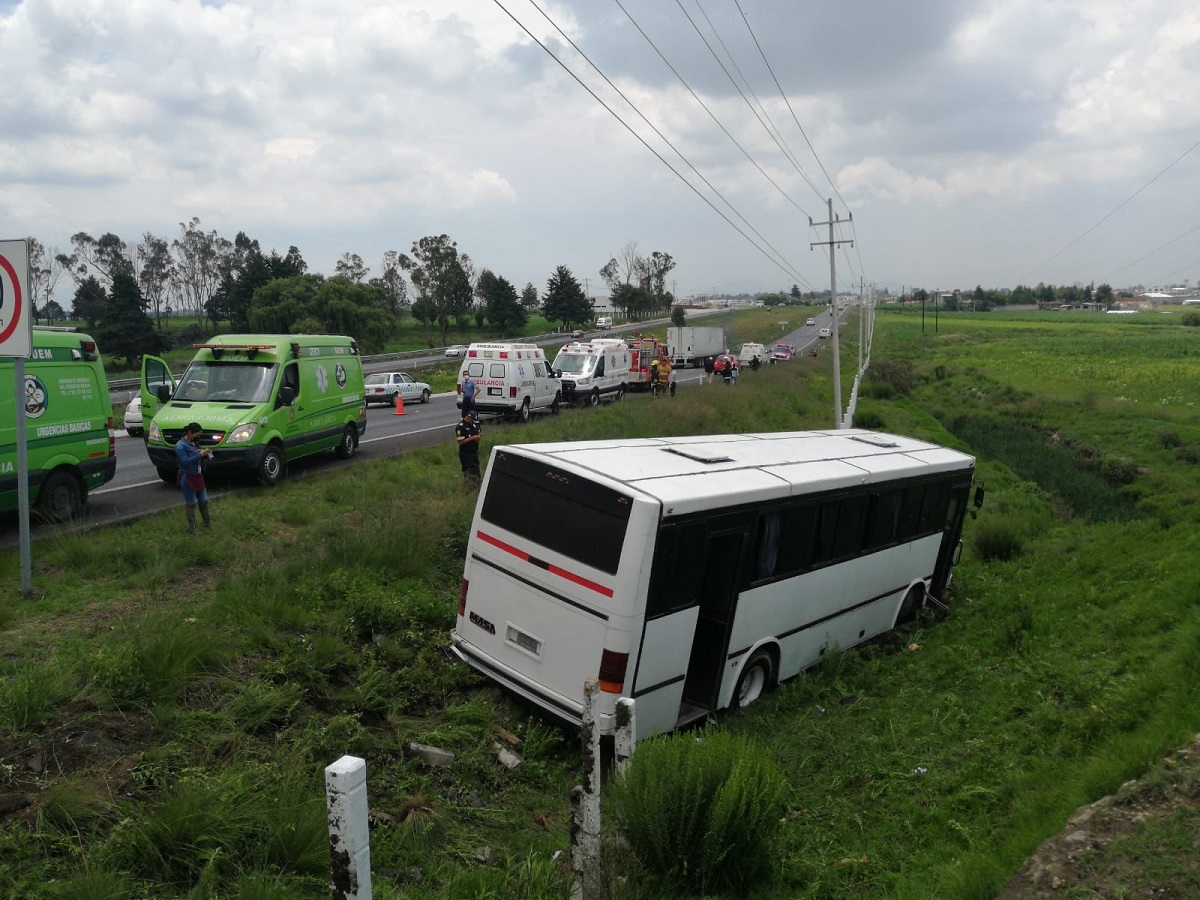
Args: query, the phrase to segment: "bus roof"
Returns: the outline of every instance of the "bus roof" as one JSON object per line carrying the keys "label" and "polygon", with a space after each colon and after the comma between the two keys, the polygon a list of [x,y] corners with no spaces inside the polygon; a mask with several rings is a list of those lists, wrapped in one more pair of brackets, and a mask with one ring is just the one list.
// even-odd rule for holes
{"label": "bus roof", "polygon": [[669,514],[678,515],[735,502],[748,503],[958,470],[970,473],[975,461],[970,455],[908,437],[857,429],[844,430],[693,436],[516,445],[506,448],[607,479],[661,502]]}

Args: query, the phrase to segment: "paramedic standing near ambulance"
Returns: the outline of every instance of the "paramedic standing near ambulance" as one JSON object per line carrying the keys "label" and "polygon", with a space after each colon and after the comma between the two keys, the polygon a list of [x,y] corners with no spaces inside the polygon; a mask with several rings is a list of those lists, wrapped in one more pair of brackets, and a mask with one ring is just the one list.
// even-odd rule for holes
{"label": "paramedic standing near ambulance", "polygon": [[185,507],[185,515],[188,525],[187,531],[192,534],[197,533],[195,510],[198,503],[204,526],[209,528],[211,524],[206,486],[202,470],[202,461],[212,456],[211,449],[198,446],[203,427],[193,421],[186,426],[184,436],[175,444],[175,452],[179,468],[179,482],[183,495]]}
{"label": "paramedic standing near ambulance", "polygon": [[462,420],[456,427],[456,437],[461,467],[466,485],[471,488],[479,487],[481,480],[479,457],[479,445],[481,438],[481,430],[476,418],[476,414],[464,409]]}

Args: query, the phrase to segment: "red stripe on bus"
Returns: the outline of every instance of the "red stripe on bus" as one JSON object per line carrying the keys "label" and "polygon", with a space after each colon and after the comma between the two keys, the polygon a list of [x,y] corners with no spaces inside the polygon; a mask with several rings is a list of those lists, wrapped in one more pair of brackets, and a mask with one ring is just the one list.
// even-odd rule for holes
{"label": "red stripe on bus", "polygon": [[546,570],[551,573],[609,598],[613,597],[613,590],[595,582],[534,557],[522,550],[485,533],[480,530],[476,535],[482,540],[516,557]]}

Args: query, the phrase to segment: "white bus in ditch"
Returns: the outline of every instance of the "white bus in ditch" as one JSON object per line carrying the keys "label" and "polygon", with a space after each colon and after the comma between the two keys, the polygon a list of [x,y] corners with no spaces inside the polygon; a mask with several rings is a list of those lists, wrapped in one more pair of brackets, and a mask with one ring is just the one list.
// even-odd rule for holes
{"label": "white bus in ditch", "polygon": [[932,598],[943,598],[958,551],[975,461],[966,454],[908,437],[852,430],[726,435],[499,446],[494,448],[471,525],[452,647],[466,663],[563,720],[580,723],[585,680],[598,678],[601,733],[612,732],[617,698],[636,698],[638,737],[672,730],[724,707],[749,705],[764,690],[818,662],[828,650],[848,648],[890,629]]}

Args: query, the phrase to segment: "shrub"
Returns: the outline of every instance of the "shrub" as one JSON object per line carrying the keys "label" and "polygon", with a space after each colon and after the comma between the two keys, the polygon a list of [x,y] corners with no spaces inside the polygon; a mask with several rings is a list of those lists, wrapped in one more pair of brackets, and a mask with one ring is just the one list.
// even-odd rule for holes
{"label": "shrub", "polygon": [[907,395],[915,385],[915,378],[912,366],[906,362],[895,362],[887,360],[877,360],[872,362],[871,366],[866,374],[866,378],[869,384],[879,383],[888,385],[894,394]]}
{"label": "shrub", "polygon": [[1163,427],[1156,430],[1155,434],[1160,447],[1164,449],[1177,448],[1182,445],[1182,440],[1178,432],[1172,428]]}
{"label": "shrub", "polygon": [[708,729],[640,742],[626,774],[615,782],[609,795],[616,821],[635,858],[664,888],[699,893],[729,891],[746,896],[772,879],[780,836],[778,822],[784,812],[785,782],[773,760],[760,746],[743,738]]}
{"label": "shrub", "polygon": [[1024,551],[1023,542],[1019,535],[1007,524],[994,522],[981,525],[972,531],[972,541],[975,552],[979,558],[985,561],[1008,561],[1018,556]]}
{"label": "shrub", "polygon": [[1192,311],[1188,311],[1183,313],[1181,321],[1184,326],[1200,326],[1200,312]]}
{"label": "shrub", "polygon": [[878,412],[872,409],[858,410],[854,413],[853,423],[856,428],[874,429],[878,430],[884,428],[884,419]]}

